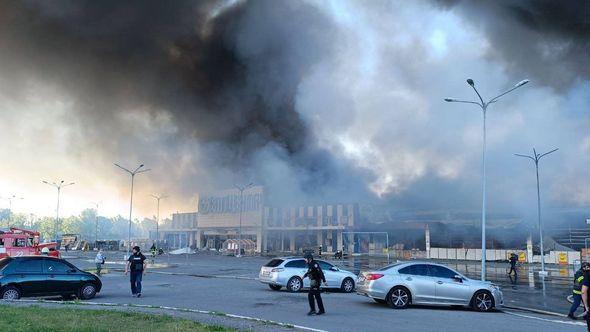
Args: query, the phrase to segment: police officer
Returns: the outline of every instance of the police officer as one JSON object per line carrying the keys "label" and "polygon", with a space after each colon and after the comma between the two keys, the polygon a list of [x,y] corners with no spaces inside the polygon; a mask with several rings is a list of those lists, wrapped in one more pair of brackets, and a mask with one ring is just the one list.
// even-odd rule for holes
{"label": "police officer", "polygon": [[575,320],[575,312],[580,305],[582,298],[582,285],[585,278],[585,274],[590,271],[590,263],[584,262],[574,276],[573,295],[573,302],[568,314],[568,317]]}
{"label": "police officer", "polygon": [[508,275],[511,275],[513,271],[515,276],[516,278],[517,276],[516,264],[518,260],[517,254],[512,253],[509,260],[510,264],[510,269]]}
{"label": "police officer", "polygon": [[132,250],[132,255],[129,256],[128,261],[126,265],[125,272],[126,276],[130,271],[130,278],[132,297],[141,297],[142,287],[142,278],[145,273],[147,266],[146,258],[140,251],[140,246],[134,246]]}
{"label": "police officer", "polygon": [[[303,277],[304,279],[309,276],[310,282],[310,287],[308,295],[308,299],[310,308],[308,315],[321,315],[325,313],[320,291],[320,285],[322,281],[326,287],[327,285],[326,280],[323,272],[319,264],[313,258],[312,253],[307,253],[304,257],[308,265],[308,270]],[[314,302],[314,297],[317,304],[319,310],[316,314]]]}

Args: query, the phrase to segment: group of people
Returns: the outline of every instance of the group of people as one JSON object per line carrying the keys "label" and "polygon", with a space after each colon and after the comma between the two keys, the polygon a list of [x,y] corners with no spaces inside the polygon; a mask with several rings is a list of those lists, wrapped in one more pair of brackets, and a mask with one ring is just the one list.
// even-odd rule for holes
{"label": "group of people", "polygon": [[[125,269],[125,275],[130,274],[131,293],[133,297],[141,297],[142,285],[142,278],[145,273],[147,268],[147,264],[146,257],[142,254],[139,246],[134,246],[132,249],[132,254],[128,257]],[[105,263],[106,257],[101,249],[99,249],[94,261],[96,265],[97,276],[101,276],[102,267]]]}

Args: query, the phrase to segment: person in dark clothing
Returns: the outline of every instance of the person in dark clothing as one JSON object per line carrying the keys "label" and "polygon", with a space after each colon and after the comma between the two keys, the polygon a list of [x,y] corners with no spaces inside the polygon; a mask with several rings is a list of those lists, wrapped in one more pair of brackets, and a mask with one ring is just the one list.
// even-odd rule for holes
{"label": "person in dark clothing", "polygon": [[132,252],[128,260],[125,270],[125,276],[130,270],[130,278],[132,297],[141,297],[142,287],[142,277],[145,273],[147,267],[146,258],[140,251],[140,246],[134,246]]}
{"label": "person in dark clothing", "polygon": [[[303,278],[309,277],[310,281],[310,287],[308,295],[308,299],[310,308],[308,315],[315,315],[313,314],[321,315],[325,313],[320,291],[320,285],[322,281],[326,287],[327,285],[326,280],[323,272],[319,264],[313,258],[312,254],[308,252],[304,257],[308,265],[308,269]],[[315,308],[314,297],[317,304],[319,310],[316,314]]]}
{"label": "person in dark clothing", "polygon": [[584,305],[584,310],[583,316],[586,321],[587,325],[587,330],[590,332],[590,301],[589,297],[590,293],[590,271],[585,271],[584,276],[584,278],[582,282],[581,293],[582,301]]}
{"label": "person in dark clothing", "polygon": [[582,284],[585,278],[586,273],[590,272],[590,263],[584,262],[579,270],[575,273],[574,277],[573,294],[573,302],[568,314],[568,317],[575,320],[576,319],[575,312],[580,305],[582,298]]}
{"label": "person in dark clothing", "polygon": [[518,258],[516,254],[512,253],[509,260],[510,264],[510,269],[508,275],[511,275],[513,271],[514,273],[514,275],[517,276],[516,264],[518,260]]}

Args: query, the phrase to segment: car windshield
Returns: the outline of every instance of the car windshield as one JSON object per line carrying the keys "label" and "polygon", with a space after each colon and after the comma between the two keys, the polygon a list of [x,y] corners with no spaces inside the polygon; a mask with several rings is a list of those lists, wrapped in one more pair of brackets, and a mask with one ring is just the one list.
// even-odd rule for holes
{"label": "car windshield", "polygon": [[0,259],[0,271],[12,261],[12,259],[10,258],[3,258],[5,259]]}
{"label": "car windshield", "polygon": [[280,265],[283,261],[282,259],[272,259],[272,260],[268,262],[268,263],[263,266],[267,267],[276,267]]}
{"label": "car windshield", "polygon": [[402,262],[396,262],[398,263],[391,264],[383,267],[377,270],[380,271],[385,271],[390,269],[394,267],[402,264]]}

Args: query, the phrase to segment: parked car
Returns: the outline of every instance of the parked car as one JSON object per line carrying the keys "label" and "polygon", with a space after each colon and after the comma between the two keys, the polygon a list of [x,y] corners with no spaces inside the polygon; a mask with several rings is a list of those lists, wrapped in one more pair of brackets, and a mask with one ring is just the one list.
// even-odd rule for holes
{"label": "parked car", "polygon": [[30,296],[61,296],[65,298],[76,296],[81,299],[91,299],[101,290],[102,284],[100,280],[96,275],[80,270],[65,260],[53,257],[43,256],[23,256],[19,257],[8,257],[0,260],[0,298],[7,300],[12,300]]}
{"label": "parked car", "polygon": [[[300,257],[284,257],[273,259],[263,266],[261,268],[259,275],[260,282],[268,284],[271,289],[277,291],[284,287],[291,292],[297,292],[304,288],[309,288],[309,278],[303,279],[303,275],[307,272],[307,265],[304,259]],[[354,291],[356,276],[354,273],[340,269],[332,264],[322,260],[316,260],[319,264],[323,271],[329,288],[338,289],[349,293]]]}
{"label": "parked car", "polygon": [[456,271],[443,265],[427,262],[401,262],[373,271],[360,273],[357,282],[357,294],[372,298],[379,303],[387,303],[390,307],[398,309],[405,308],[410,304],[451,305],[469,306],[478,311],[489,311],[503,304],[503,295],[498,286],[489,282],[470,279]]}

